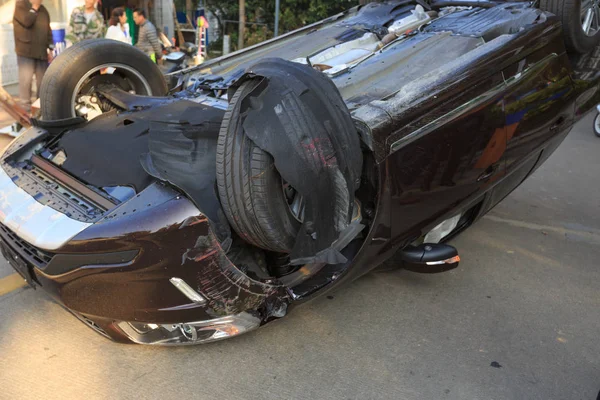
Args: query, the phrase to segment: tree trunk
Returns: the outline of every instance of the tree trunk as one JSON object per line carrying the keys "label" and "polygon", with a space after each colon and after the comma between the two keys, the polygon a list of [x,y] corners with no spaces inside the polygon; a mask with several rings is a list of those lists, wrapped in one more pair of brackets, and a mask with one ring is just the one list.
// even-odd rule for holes
{"label": "tree trunk", "polygon": [[244,46],[245,23],[246,18],[245,13],[245,0],[239,0],[239,27],[238,46],[238,50],[242,49]]}
{"label": "tree trunk", "polygon": [[192,0],[186,0],[186,14],[189,21],[193,21],[193,9]]}

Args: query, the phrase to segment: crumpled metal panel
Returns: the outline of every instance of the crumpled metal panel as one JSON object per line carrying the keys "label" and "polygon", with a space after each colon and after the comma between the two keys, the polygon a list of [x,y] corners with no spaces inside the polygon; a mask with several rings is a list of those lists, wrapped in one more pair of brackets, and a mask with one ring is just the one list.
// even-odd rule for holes
{"label": "crumpled metal panel", "polygon": [[160,121],[151,122],[148,137],[148,152],[140,156],[140,162],[144,169],[149,175],[170,183],[185,192],[198,208],[213,224],[213,228],[221,238],[229,236],[229,228],[224,215],[215,189],[216,181],[216,149],[220,126],[224,115],[224,110],[188,101],[179,101],[180,110],[170,118]]}
{"label": "crumpled metal panel", "polygon": [[250,310],[255,310],[269,303],[285,303],[289,302],[289,297],[283,285],[263,283],[250,278],[236,267],[229,259],[212,232],[205,236],[200,236],[196,242],[195,246],[184,254],[184,262],[194,261],[202,264],[203,268],[198,268],[196,274],[198,290],[208,299],[208,312],[216,316],[223,315],[229,315]]}

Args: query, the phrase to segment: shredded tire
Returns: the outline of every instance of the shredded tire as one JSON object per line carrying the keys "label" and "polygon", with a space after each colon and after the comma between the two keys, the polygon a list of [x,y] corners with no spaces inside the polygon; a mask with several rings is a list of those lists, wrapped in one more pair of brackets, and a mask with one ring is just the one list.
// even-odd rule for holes
{"label": "shredded tire", "polygon": [[283,253],[289,253],[293,247],[301,225],[291,212],[284,194],[282,180],[274,165],[273,157],[255,145],[244,133],[240,116],[241,101],[256,85],[255,81],[249,80],[239,87],[232,98],[222,124],[217,147],[217,183],[220,199],[224,212],[232,227],[242,239],[251,244],[267,250]]}

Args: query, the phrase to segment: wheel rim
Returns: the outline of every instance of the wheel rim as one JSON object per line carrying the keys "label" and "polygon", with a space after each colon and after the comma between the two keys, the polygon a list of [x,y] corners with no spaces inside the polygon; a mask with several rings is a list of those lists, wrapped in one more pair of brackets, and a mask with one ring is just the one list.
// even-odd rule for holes
{"label": "wheel rim", "polygon": [[284,195],[286,199],[289,210],[296,220],[301,223],[303,222],[305,208],[305,204],[304,197],[297,192],[293,187],[284,181],[283,180],[282,184]]}
{"label": "wheel rim", "polygon": [[581,20],[583,32],[588,36],[593,36],[597,34],[600,29],[600,0],[585,0],[582,2],[581,13]]}
{"label": "wheel rim", "polygon": [[[71,101],[71,111],[72,117],[82,116],[88,120],[95,118],[103,112],[100,106],[93,87],[85,91],[86,84],[90,82],[94,77],[105,76],[116,79],[123,83],[120,88],[128,91],[133,94],[152,95],[152,91],[149,83],[138,71],[126,65],[120,64],[103,64],[92,69],[85,74],[78,82],[73,93]],[[83,89],[86,93],[81,93]]]}

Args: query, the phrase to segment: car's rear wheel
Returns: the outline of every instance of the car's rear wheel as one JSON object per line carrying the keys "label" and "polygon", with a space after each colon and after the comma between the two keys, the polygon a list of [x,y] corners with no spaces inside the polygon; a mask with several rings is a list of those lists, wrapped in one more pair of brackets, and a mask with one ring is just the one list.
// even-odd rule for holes
{"label": "car's rear wheel", "polygon": [[561,19],[563,25],[564,37],[567,48],[570,52],[583,53],[589,52],[600,43],[600,1],[596,0],[540,0],[540,8],[556,15]]}
{"label": "car's rear wheel", "polygon": [[167,86],[164,77],[156,65],[144,53],[129,45],[108,39],[96,39],[78,43],[66,50],[52,62],[46,73],[40,89],[40,95],[42,118],[46,120],[56,120],[81,116],[89,120],[112,108],[111,104],[95,91],[101,85],[114,86],[131,93],[152,96],[164,96],[167,92]]}
{"label": "car's rear wheel", "polygon": [[237,90],[231,100],[222,125],[217,148],[217,180],[219,196],[224,211],[232,227],[242,239],[258,247],[275,252],[290,253],[300,229],[303,210],[303,199],[294,189],[284,182],[275,167],[273,157],[253,143],[245,134],[240,116],[241,100],[254,89],[256,82],[251,80],[242,84]]}

